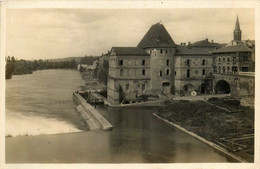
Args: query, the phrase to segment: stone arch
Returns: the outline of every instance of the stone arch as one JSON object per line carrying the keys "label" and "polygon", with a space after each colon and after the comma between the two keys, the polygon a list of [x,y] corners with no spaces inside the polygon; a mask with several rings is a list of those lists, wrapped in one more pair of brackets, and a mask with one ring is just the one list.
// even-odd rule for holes
{"label": "stone arch", "polygon": [[226,81],[224,80],[220,80],[216,83],[215,88],[215,92],[218,94],[229,94],[231,91],[230,84]]}
{"label": "stone arch", "polygon": [[196,91],[195,87],[191,84],[186,84],[184,85],[182,91],[184,96],[185,95],[186,96],[191,95],[192,90],[193,91]]}

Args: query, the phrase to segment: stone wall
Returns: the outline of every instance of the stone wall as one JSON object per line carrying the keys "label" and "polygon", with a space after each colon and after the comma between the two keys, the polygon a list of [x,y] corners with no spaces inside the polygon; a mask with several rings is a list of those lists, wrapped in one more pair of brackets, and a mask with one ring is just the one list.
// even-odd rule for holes
{"label": "stone wall", "polygon": [[163,93],[167,94],[167,90],[163,91],[163,84],[169,83],[169,89],[170,87],[169,93],[174,93],[174,76],[173,78],[174,72],[174,62],[173,58],[175,53],[176,48],[160,48],[156,49],[146,49],[151,55],[151,67],[150,71],[151,77],[151,92],[156,93],[165,92]]}
{"label": "stone wall", "polygon": [[214,77],[215,77],[213,86],[216,86],[217,82],[221,80],[224,80],[230,85],[231,95],[240,97],[245,96],[254,96],[255,92],[255,79],[254,75],[249,75],[231,74],[224,74],[214,73]]}

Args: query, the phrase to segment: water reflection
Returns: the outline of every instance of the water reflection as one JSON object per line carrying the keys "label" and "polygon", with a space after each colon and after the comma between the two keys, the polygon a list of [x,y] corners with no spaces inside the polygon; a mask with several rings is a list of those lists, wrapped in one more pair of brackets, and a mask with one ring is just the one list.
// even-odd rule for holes
{"label": "water reflection", "polygon": [[109,147],[112,158],[111,161],[124,162],[141,162],[158,163],[181,162],[226,162],[227,160],[225,157],[217,153],[210,147],[188,135],[183,133],[161,121],[152,115],[152,108],[121,108],[101,107],[97,107],[98,111],[113,124],[114,128],[109,135]]}

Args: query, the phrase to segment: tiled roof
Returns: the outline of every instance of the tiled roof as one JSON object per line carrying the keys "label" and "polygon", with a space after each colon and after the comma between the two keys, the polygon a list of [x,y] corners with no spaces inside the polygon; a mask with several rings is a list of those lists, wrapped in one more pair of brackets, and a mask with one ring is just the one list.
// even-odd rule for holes
{"label": "tiled roof", "polygon": [[224,47],[214,51],[211,53],[224,53],[239,52],[251,52],[251,50],[247,47],[244,45],[238,44],[240,45],[228,46]]}
{"label": "tiled roof", "polygon": [[193,47],[217,47],[221,45],[217,43],[212,43],[207,40],[209,39],[205,39],[205,40],[198,41],[188,46]]}
{"label": "tiled roof", "polygon": [[211,55],[211,53],[207,50],[200,48],[189,48],[182,46],[177,46],[177,51],[176,55]]}
{"label": "tiled roof", "polygon": [[145,35],[138,45],[139,48],[159,47],[174,47],[176,46],[170,35],[165,28],[162,23],[158,23],[156,24],[151,26],[151,27],[147,33]]}
{"label": "tiled roof", "polygon": [[130,56],[128,55],[135,56],[150,56],[144,49],[136,47],[112,47],[111,52],[112,54],[113,52],[118,56]]}

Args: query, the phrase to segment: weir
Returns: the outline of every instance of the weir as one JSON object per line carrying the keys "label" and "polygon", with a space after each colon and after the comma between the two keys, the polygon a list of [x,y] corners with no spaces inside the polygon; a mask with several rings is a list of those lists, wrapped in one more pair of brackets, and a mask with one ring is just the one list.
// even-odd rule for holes
{"label": "weir", "polygon": [[112,130],[113,128],[113,127],[101,114],[88,103],[86,101],[79,93],[73,92],[73,98],[75,102],[78,106],[77,105],[77,110],[80,112],[82,117],[86,122],[89,126],[90,130],[96,130],[100,129],[105,130]]}

